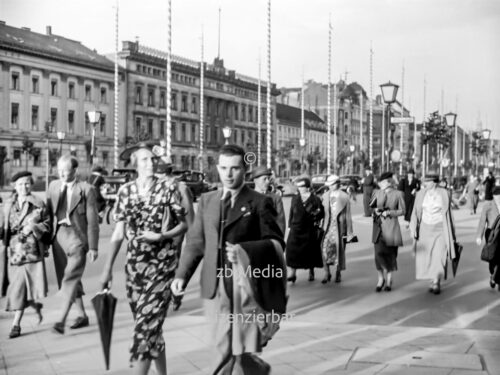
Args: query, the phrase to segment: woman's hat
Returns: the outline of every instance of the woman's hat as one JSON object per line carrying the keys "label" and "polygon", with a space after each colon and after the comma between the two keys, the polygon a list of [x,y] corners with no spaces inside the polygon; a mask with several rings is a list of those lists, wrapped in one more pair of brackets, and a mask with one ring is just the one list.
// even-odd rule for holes
{"label": "woman's hat", "polygon": [[331,186],[337,183],[340,183],[340,177],[336,175],[329,175],[324,184],[324,185],[329,186]]}
{"label": "woman's hat", "polygon": [[21,171],[17,173],[11,178],[11,182],[16,182],[19,178],[26,177],[32,177],[32,172],[28,171]]}
{"label": "woman's hat", "polygon": [[126,161],[130,160],[130,156],[136,151],[140,149],[147,149],[152,152],[154,147],[160,147],[157,142],[151,141],[143,141],[136,144],[125,149],[120,155],[120,159],[124,161]]}
{"label": "woman's hat", "polygon": [[300,177],[295,180],[296,187],[305,187],[310,188],[311,184],[311,182],[309,178],[307,177]]}
{"label": "woman's hat", "polygon": [[380,177],[380,181],[386,180],[392,178],[393,176],[393,172],[388,171],[383,173],[382,173]]}
{"label": "woman's hat", "polygon": [[435,174],[428,174],[424,177],[424,181],[432,181],[436,183],[439,183],[440,180],[439,175]]}
{"label": "woman's hat", "polygon": [[251,174],[251,178],[254,179],[265,175],[270,176],[272,175],[272,170],[264,166],[259,166],[252,170]]}

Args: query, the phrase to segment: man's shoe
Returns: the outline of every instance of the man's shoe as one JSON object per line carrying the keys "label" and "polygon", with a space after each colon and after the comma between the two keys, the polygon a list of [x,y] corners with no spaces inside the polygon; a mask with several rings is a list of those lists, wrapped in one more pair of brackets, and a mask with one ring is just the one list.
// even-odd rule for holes
{"label": "man's shoe", "polygon": [[65,331],[65,326],[63,322],[57,322],[53,325],[53,329],[52,327],[53,332],[63,335]]}
{"label": "man's shoe", "polygon": [[69,327],[72,329],[76,329],[85,327],[89,326],[89,321],[88,316],[82,316],[84,317],[79,317],[75,320],[74,324]]}

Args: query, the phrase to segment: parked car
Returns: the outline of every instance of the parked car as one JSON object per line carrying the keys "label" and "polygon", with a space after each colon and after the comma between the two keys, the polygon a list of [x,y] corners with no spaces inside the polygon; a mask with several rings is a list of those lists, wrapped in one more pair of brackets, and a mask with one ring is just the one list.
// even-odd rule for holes
{"label": "parked car", "polygon": [[356,175],[343,175],[341,176],[340,177],[341,187],[344,191],[345,190],[349,189],[354,192],[361,192],[362,190],[361,177]]}
{"label": "parked car", "polygon": [[176,179],[185,183],[187,187],[189,187],[193,196],[195,202],[203,192],[204,193],[215,189],[205,181],[205,174],[201,172],[192,170],[176,170],[172,172]]}

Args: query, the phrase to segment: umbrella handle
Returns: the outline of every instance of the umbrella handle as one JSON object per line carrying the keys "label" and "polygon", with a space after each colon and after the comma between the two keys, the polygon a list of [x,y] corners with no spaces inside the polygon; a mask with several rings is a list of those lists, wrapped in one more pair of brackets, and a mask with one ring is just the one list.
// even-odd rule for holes
{"label": "umbrella handle", "polygon": [[110,293],[111,291],[111,281],[109,281],[106,283],[101,285],[101,291],[96,294]]}

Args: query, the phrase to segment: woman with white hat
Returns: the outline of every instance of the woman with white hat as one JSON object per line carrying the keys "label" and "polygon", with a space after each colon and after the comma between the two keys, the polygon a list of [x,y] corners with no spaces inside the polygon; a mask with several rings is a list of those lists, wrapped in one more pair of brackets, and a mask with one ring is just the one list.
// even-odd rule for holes
{"label": "woman with white hat", "polygon": [[336,175],[330,175],[324,184],[329,187],[329,190],[323,194],[322,201],[325,214],[323,222],[324,235],[321,248],[322,248],[323,262],[325,273],[322,283],[325,284],[331,280],[330,265],[336,266],[336,275],[335,282],[341,282],[341,271],[346,269],[345,254],[345,246],[352,236],[352,220],[350,206],[349,196],[340,189],[340,178]]}

